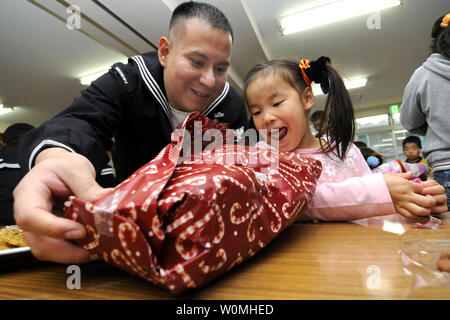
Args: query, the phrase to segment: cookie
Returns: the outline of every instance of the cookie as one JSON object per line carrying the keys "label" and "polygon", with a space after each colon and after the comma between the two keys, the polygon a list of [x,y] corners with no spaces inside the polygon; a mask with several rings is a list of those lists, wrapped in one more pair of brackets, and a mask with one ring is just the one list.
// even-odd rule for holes
{"label": "cookie", "polygon": [[27,245],[23,236],[22,231],[16,228],[3,228],[0,232],[0,239],[4,242],[11,246],[23,247]]}
{"label": "cookie", "polygon": [[5,242],[0,239],[0,250],[6,249],[10,249],[11,247]]}
{"label": "cookie", "polygon": [[450,259],[441,259],[437,261],[437,266],[440,271],[450,272]]}
{"label": "cookie", "polygon": [[440,256],[440,259],[450,259],[450,250],[449,250],[442,252]]}
{"label": "cookie", "polygon": [[440,258],[437,262],[437,266],[440,271],[450,272],[450,250],[448,250],[441,253]]}

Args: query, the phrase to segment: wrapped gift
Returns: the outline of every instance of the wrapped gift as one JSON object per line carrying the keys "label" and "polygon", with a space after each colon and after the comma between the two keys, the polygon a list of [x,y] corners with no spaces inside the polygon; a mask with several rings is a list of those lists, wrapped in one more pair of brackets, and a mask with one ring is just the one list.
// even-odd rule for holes
{"label": "wrapped gift", "polygon": [[86,225],[88,236],[79,242],[84,248],[91,251],[109,263],[167,289],[176,294],[190,288],[202,286],[254,255],[278,235],[298,217],[311,200],[321,171],[321,162],[288,152],[280,152],[263,143],[253,147],[234,143],[237,134],[226,126],[193,112],[172,134],[172,142],[161,151],[157,157],[141,168],[99,200],[90,204],[72,196],[66,203],[65,217]]}

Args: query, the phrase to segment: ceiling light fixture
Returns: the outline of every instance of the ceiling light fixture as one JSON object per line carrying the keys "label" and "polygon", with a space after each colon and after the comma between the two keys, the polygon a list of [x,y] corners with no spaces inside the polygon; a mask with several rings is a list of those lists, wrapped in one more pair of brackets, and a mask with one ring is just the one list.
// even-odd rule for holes
{"label": "ceiling light fixture", "polygon": [[[367,82],[367,78],[358,78],[356,79],[355,79],[344,81],[344,83],[347,89],[348,90],[356,88],[358,88],[366,86]],[[320,85],[312,85],[312,89],[315,96],[322,95],[323,95]]]}
{"label": "ceiling light fixture", "polygon": [[10,106],[5,106],[7,105],[0,104],[0,115],[2,115],[13,111],[14,107]]}
{"label": "ceiling light fixture", "polygon": [[[111,65],[102,65],[104,66],[94,69],[92,69],[91,72],[86,75],[79,78],[80,83],[83,85],[87,86],[89,85],[98,78],[109,71],[111,69]],[[125,64],[129,63],[128,62],[128,57],[123,57],[117,61]]]}
{"label": "ceiling light fixture", "polygon": [[80,83],[83,85],[87,86],[91,84],[91,82],[92,82],[101,76],[109,71],[109,69],[105,69],[85,76],[81,78],[80,79]]}
{"label": "ceiling light fixture", "polygon": [[400,5],[402,1],[396,0],[339,0],[328,4],[319,6],[295,13],[280,19],[280,27],[282,35],[286,35],[323,25],[361,15]]}

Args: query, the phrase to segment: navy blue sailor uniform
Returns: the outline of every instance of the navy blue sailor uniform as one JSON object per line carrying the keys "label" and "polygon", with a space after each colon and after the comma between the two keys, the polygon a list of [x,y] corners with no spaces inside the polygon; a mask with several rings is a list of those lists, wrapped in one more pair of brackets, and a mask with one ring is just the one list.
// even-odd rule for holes
{"label": "navy blue sailor uniform", "polygon": [[[13,206],[14,201],[13,194],[14,189],[23,177],[25,173],[18,161],[19,155],[19,146],[18,142],[13,144],[9,145],[0,150],[0,226],[15,225]],[[97,178],[97,182],[104,187],[111,187],[115,185],[115,179],[113,170],[110,166],[106,166],[101,170],[100,174]]]}
{"label": "navy blue sailor uniform", "polygon": [[6,147],[0,150],[0,226],[12,225],[15,224],[13,216],[13,197],[12,192],[22,177],[21,168],[17,160],[18,158],[18,151],[19,147],[17,143]]}
{"label": "navy blue sailor uniform", "polygon": [[[117,63],[105,74],[96,80],[77,97],[70,106],[23,137],[20,147],[20,165],[28,170],[32,169],[37,154],[45,148],[58,147],[84,155],[93,163],[98,176],[108,161],[106,150],[111,150],[117,181],[121,182],[146,163],[151,160],[170,142],[173,129],[171,122],[172,115],[165,91],[163,76],[163,68],[159,62],[157,51],[130,57],[127,64]],[[247,122],[243,97],[227,83],[218,97],[201,113],[210,118],[226,124],[233,129],[243,128]]]}

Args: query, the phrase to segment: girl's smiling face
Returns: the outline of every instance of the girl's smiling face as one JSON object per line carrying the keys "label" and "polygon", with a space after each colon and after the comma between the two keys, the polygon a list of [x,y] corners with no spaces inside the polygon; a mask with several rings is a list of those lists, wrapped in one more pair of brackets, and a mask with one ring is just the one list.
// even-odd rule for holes
{"label": "girl's smiling face", "polygon": [[253,119],[256,128],[267,142],[277,147],[282,151],[291,151],[295,149],[316,147],[318,140],[313,137],[310,129],[306,111],[311,109],[314,105],[314,96],[310,87],[305,88],[301,95],[284,79],[280,76],[272,74],[258,75],[248,84],[246,91],[246,97]]}

